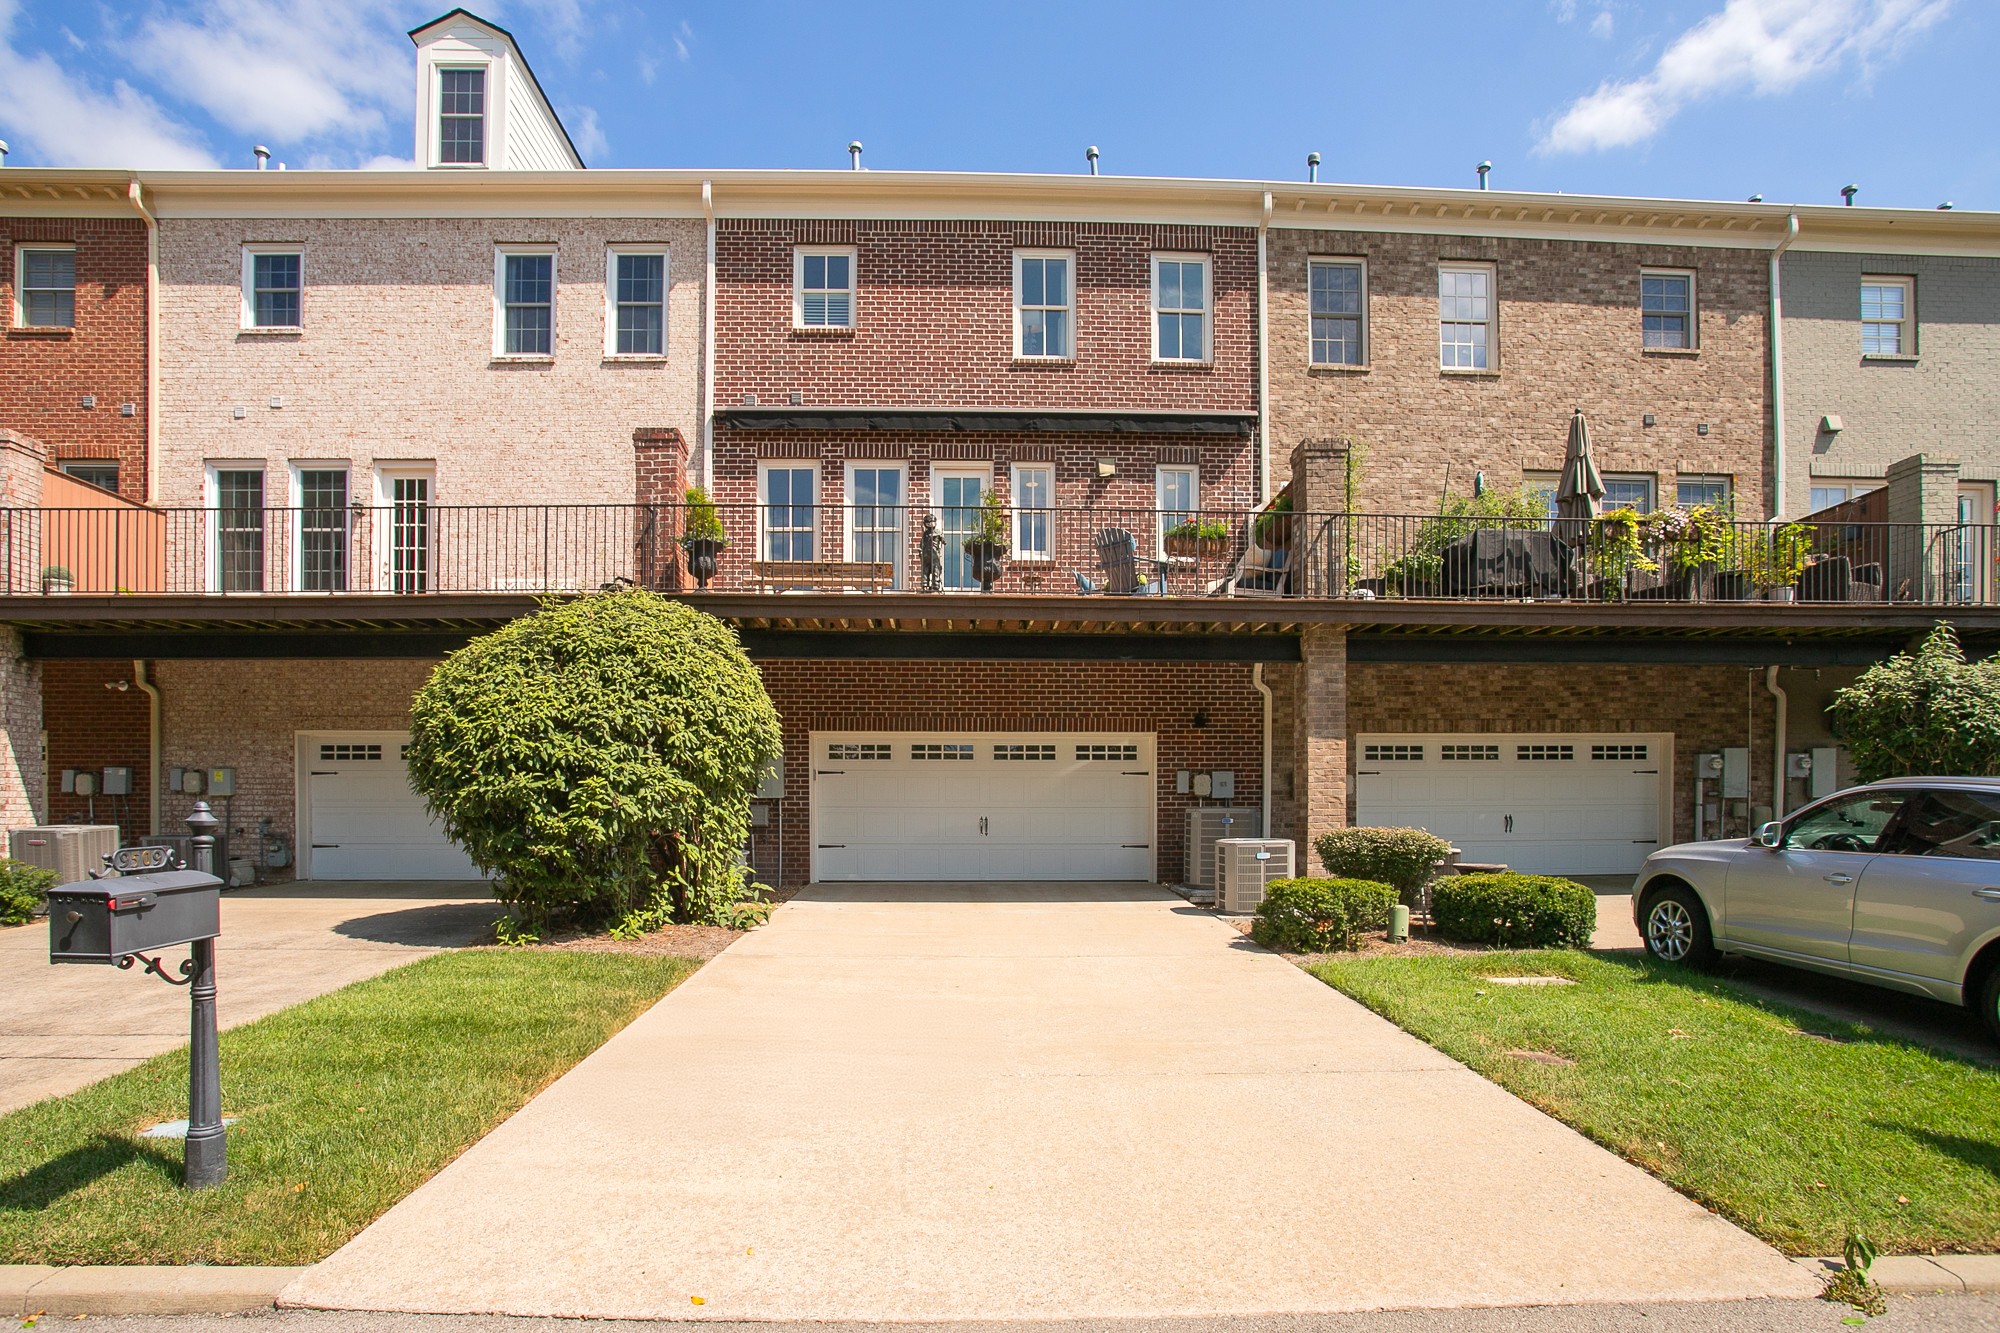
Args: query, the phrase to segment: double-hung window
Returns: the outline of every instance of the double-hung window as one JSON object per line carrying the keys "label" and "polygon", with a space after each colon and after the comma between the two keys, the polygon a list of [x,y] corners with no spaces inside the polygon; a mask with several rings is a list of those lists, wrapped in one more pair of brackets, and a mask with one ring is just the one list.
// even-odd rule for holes
{"label": "double-hung window", "polygon": [[1694,276],[1691,272],[1642,270],[1641,278],[1642,347],[1646,350],[1689,350],[1695,348]]}
{"label": "double-hung window", "polygon": [[607,253],[607,355],[621,357],[659,357],[666,353],[667,250],[661,248],[615,247]]}
{"label": "double-hung window", "polygon": [[438,162],[442,165],[484,165],[486,160],[486,72],[484,68],[441,68],[438,72]]}
{"label": "double-hung window", "polygon": [[60,472],[77,480],[115,493],[118,489],[119,465],[113,461],[79,460],[65,460],[58,464]]}
{"label": "double-hung window", "polygon": [[763,559],[773,561],[802,561],[814,559],[816,519],[815,496],[816,469],[810,464],[765,464],[761,481],[762,499]]}
{"label": "double-hung window", "polygon": [[855,327],[855,286],[856,252],[852,247],[801,248],[794,251],[794,327],[849,329]]}
{"label": "double-hung window", "polygon": [[1908,277],[1863,277],[1860,289],[1861,323],[1861,351],[1864,356],[1894,356],[1914,354],[1914,281]]}
{"label": "double-hung window", "polygon": [[1495,345],[1494,268],[1484,264],[1442,264],[1439,269],[1439,310],[1440,366],[1447,370],[1490,370],[1493,365]]}
{"label": "double-hung window", "polygon": [[243,269],[242,328],[249,329],[294,330],[302,327],[302,254],[292,247],[252,245],[244,248]]}
{"label": "double-hung window", "polygon": [[1014,556],[1017,561],[1047,561],[1053,558],[1052,530],[1054,485],[1054,469],[1049,464],[1016,464],[1013,470],[1012,491],[1015,525]]}
{"label": "double-hung window", "polygon": [[1154,255],[1153,260],[1154,359],[1162,361],[1206,362],[1210,357],[1210,296],[1209,261],[1206,256]]}
{"label": "double-hung window", "polygon": [[1608,474],[1602,477],[1606,491],[1600,502],[1600,513],[1629,508],[1641,514],[1653,512],[1655,505],[1655,479],[1652,475],[1638,474],[1622,475]]}
{"label": "double-hung window", "polygon": [[495,353],[507,357],[545,357],[553,355],[553,324],[555,293],[555,255],[552,250],[503,249],[496,254],[496,299],[498,310]]}
{"label": "double-hung window", "polygon": [[1365,267],[1361,260],[1312,259],[1309,264],[1311,364],[1315,366],[1360,366],[1366,364],[1365,335]]}
{"label": "double-hung window", "polygon": [[21,246],[16,253],[17,326],[28,328],[73,328],[75,321],[75,254],[72,246]]}
{"label": "double-hung window", "polygon": [[1199,520],[1199,471],[1195,465],[1161,465],[1156,472],[1156,496],[1157,508],[1155,537],[1159,550],[1165,551],[1165,533],[1177,526]]}
{"label": "double-hung window", "polygon": [[1681,507],[1690,508],[1703,506],[1727,510],[1731,504],[1732,480],[1729,476],[1682,474],[1676,478],[1676,504]]}
{"label": "double-hung window", "polygon": [[220,467],[211,471],[212,516],[214,537],[214,586],[221,592],[262,591],[264,587],[265,523],[264,474],[261,469]]}
{"label": "double-hung window", "polygon": [[296,470],[298,587],[300,591],[345,592],[348,586],[348,511],[349,477],[345,468],[302,467]]}
{"label": "double-hung window", "polygon": [[1066,359],[1074,356],[1073,327],[1073,256],[1066,252],[1021,251],[1015,254],[1015,356],[1023,358]]}

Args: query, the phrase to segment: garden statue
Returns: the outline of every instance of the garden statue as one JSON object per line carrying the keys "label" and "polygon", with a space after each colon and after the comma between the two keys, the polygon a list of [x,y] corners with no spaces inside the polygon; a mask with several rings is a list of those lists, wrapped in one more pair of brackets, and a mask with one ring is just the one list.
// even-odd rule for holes
{"label": "garden statue", "polygon": [[922,529],[920,537],[921,587],[924,592],[942,591],[945,539],[939,528],[937,514],[926,510],[922,517]]}

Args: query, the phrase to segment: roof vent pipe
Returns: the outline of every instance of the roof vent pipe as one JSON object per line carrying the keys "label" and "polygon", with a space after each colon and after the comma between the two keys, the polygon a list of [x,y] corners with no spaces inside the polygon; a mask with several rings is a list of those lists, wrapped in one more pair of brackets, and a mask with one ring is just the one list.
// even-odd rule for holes
{"label": "roof vent pipe", "polygon": [[[1955,206],[1952,201],[1945,201],[1937,206],[1937,211],[1949,211],[1953,210]],[[0,161],[4,161],[4,144],[0,144]]]}
{"label": "roof vent pipe", "polygon": [[1088,145],[1085,155],[1088,163],[1089,174],[1095,176],[1099,174],[1099,162],[1100,152],[1097,145]]}
{"label": "roof vent pipe", "polygon": [[256,144],[251,148],[257,164],[256,169],[261,171],[266,169],[271,153],[270,149],[266,145]]}
{"label": "roof vent pipe", "polygon": [[1859,185],[1851,183],[1843,187],[1840,191],[1846,206],[1853,206],[1854,198],[1860,189]]}
{"label": "roof vent pipe", "polygon": [[1479,183],[1478,188],[1483,191],[1488,189],[1488,177],[1492,169],[1492,163],[1488,160],[1480,162],[1476,167]]}
{"label": "roof vent pipe", "polygon": [[1764,196],[1760,193],[1756,193],[1748,197],[1748,202],[1755,203],[1760,203],[1764,202]]}
{"label": "roof vent pipe", "polygon": [[1317,183],[1321,158],[1320,154],[1316,152],[1310,152],[1306,159],[1308,171],[1308,183]]}
{"label": "roof vent pipe", "polygon": [[848,150],[851,160],[851,169],[857,171],[861,170],[861,157],[863,150],[863,144],[858,140],[853,140],[848,146]]}
{"label": "roof vent pipe", "polygon": [[10,149],[6,141],[0,139],[0,166],[4,166],[6,157]]}

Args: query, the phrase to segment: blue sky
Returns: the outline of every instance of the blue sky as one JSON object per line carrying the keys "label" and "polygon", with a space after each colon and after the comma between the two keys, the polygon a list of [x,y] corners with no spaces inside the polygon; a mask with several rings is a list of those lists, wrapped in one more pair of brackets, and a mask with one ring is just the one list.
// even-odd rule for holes
{"label": "blue sky", "polygon": [[[1982,0],[1327,0],[1312,4],[1066,3],[641,3],[636,0],[487,0],[467,7],[511,28],[593,167],[844,167],[847,140],[863,139],[871,168],[1082,171],[1085,145],[1100,144],[1106,173],[1301,178],[1308,150],[1323,154],[1323,181],[1471,186],[1475,162],[1492,159],[1496,188],[1838,203],[1841,184],[1859,182],[1863,204],[2000,208],[2000,149],[1990,131],[1993,54],[2000,51],[2000,4]],[[412,48],[403,32],[450,6],[387,0],[218,0],[119,5],[88,0],[0,0],[0,136],[13,144],[9,165],[246,166],[258,140],[294,167],[390,165],[411,155]]]}

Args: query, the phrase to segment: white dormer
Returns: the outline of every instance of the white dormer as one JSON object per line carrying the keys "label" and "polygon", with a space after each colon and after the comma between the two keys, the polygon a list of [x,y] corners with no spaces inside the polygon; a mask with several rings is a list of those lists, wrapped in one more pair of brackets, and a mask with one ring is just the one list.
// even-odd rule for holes
{"label": "white dormer", "polygon": [[433,169],[581,169],[584,164],[509,32],[459,7],[409,33],[417,48],[415,153],[418,163]]}

